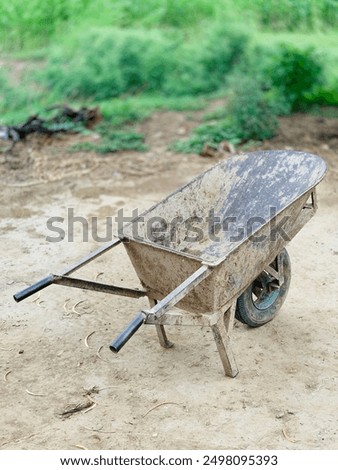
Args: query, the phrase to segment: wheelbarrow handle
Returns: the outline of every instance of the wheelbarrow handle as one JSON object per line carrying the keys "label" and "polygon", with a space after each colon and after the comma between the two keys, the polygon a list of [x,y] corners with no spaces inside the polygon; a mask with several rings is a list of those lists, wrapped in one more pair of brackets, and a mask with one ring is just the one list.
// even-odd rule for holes
{"label": "wheelbarrow handle", "polygon": [[55,278],[56,277],[52,274],[51,274],[46,277],[38,281],[32,285],[15,294],[13,296],[16,302],[19,302],[39,291],[46,287],[50,285],[54,282]]}
{"label": "wheelbarrow handle", "polygon": [[114,240],[103,246],[94,251],[88,255],[81,259],[76,263],[62,271],[59,275],[51,274],[23,290],[17,293],[13,296],[16,302],[19,302],[48,286],[52,284],[61,278],[69,275],[76,271],[90,262],[99,256],[102,255],[112,248],[116,246],[122,242],[122,239],[114,239]]}
{"label": "wheelbarrow handle", "polygon": [[141,311],[135,317],[123,331],[111,342],[110,346],[110,350],[115,353],[118,353],[121,348],[126,344],[142,325],[146,318],[146,314]]}

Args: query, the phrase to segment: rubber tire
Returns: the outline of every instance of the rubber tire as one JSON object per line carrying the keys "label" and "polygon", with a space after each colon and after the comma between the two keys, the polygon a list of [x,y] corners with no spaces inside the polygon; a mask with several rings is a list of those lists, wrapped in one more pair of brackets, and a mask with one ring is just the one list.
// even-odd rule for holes
{"label": "rubber tire", "polygon": [[[256,280],[243,292],[237,300],[235,316],[237,320],[251,327],[259,327],[271,321],[277,314],[285,300],[289,289],[291,278],[291,265],[290,258],[286,249],[281,250],[284,274],[284,284],[275,292],[279,294],[275,298],[266,308],[257,308],[252,297],[253,287]],[[264,275],[264,270],[263,272],[257,279],[262,275]]]}

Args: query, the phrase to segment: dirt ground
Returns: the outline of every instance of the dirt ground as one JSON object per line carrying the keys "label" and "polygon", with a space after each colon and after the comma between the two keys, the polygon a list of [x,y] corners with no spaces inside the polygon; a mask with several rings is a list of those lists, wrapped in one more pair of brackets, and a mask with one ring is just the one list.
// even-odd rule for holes
{"label": "dirt ground", "polygon": [[[215,159],[191,155],[177,155],[167,151],[167,143],[187,134],[199,118],[199,113],[159,112],[140,125],[150,149],[147,153],[124,152],[104,156],[66,153],[65,149],[80,137],[68,136],[42,139],[32,138],[15,149],[12,156],[1,156],[1,263],[3,267],[0,321],[1,394],[0,449],[338,449],[337,409],[338,405],[337,309],[338,301],[338,194],[338,120],[312,116],[297,115],[282,119],[279,135],[259,148],[295,148],[324,156],[330,171],[318,190],[319,208],[317,214],[288,246],[293,269],[290,293],[275,321],[255,330],[236,322],[232,343],[241,373],[234,379],[225,378],[211,331],[207,328],[168,327],[168,334],[176,346],[171,350],[161,350],[153,326],[143,327],[118,355],[112,355],[107,345],[146,302],[57,286],[52,286],[20,304],[14,302],[12,295],[30,283],[76,260],[98,246],[90,234],[88,243],[83,242],[81,226],[77,223],[73,242],[67,242],[69,231],[60,243],[46,242],[48,217],[67,217],[67,208],[73,208],[75,216],[98,217],[100,230],[104,232],[106,217],[114,217],[119,209],[146,208],[215,163]],[[86,278],[135,287],[140,286],[122,246],[83,268],[79,273]],[[77,412],[62,414],[81,404],[88,407]]]}

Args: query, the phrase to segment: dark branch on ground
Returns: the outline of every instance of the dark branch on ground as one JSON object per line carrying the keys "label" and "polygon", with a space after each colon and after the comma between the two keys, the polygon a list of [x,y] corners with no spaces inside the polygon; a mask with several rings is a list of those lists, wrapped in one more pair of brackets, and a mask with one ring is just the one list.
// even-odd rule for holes
{"label": "dark branch on ground", "polygon": [[80,132],[80,126],[90,129],[94,127],[102,118],[98,107],[92,108],[82,107],[77,110],[65,105],[55,105],[47,109],[47,111],[59,110],[52,118],[48,119],[41,118],[39,115],[30,116],[22,125],[0,126],[0,139],[12,141],[12,145],[9,151],[11,151],[17,142],[24,140],[29,134],[36,133],[42,134],[50,136],[57,133],[64,132]]}

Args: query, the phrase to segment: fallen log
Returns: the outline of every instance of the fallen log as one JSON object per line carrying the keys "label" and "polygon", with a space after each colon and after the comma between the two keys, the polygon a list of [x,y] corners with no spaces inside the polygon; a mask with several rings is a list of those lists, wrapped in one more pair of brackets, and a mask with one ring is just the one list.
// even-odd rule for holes
{"label": "fallen log", "polygon": [[17,142],[25,139],[29,134],[36,133],[47,135],[51,135],[62,132],[79,132],[79,124],[87,128],[92,128],[103,118],[98,107],[92,108],[82,107],[77,110],[65,105],[55,105],[47,109],[47,111],[52,111],[57,109],[58,111],[54,116],[49,119],[41,118],[38,114],[31,116],[21,125],[0,126],[0,138],[4,140],[8,140],[12,141],[11,151]]}

